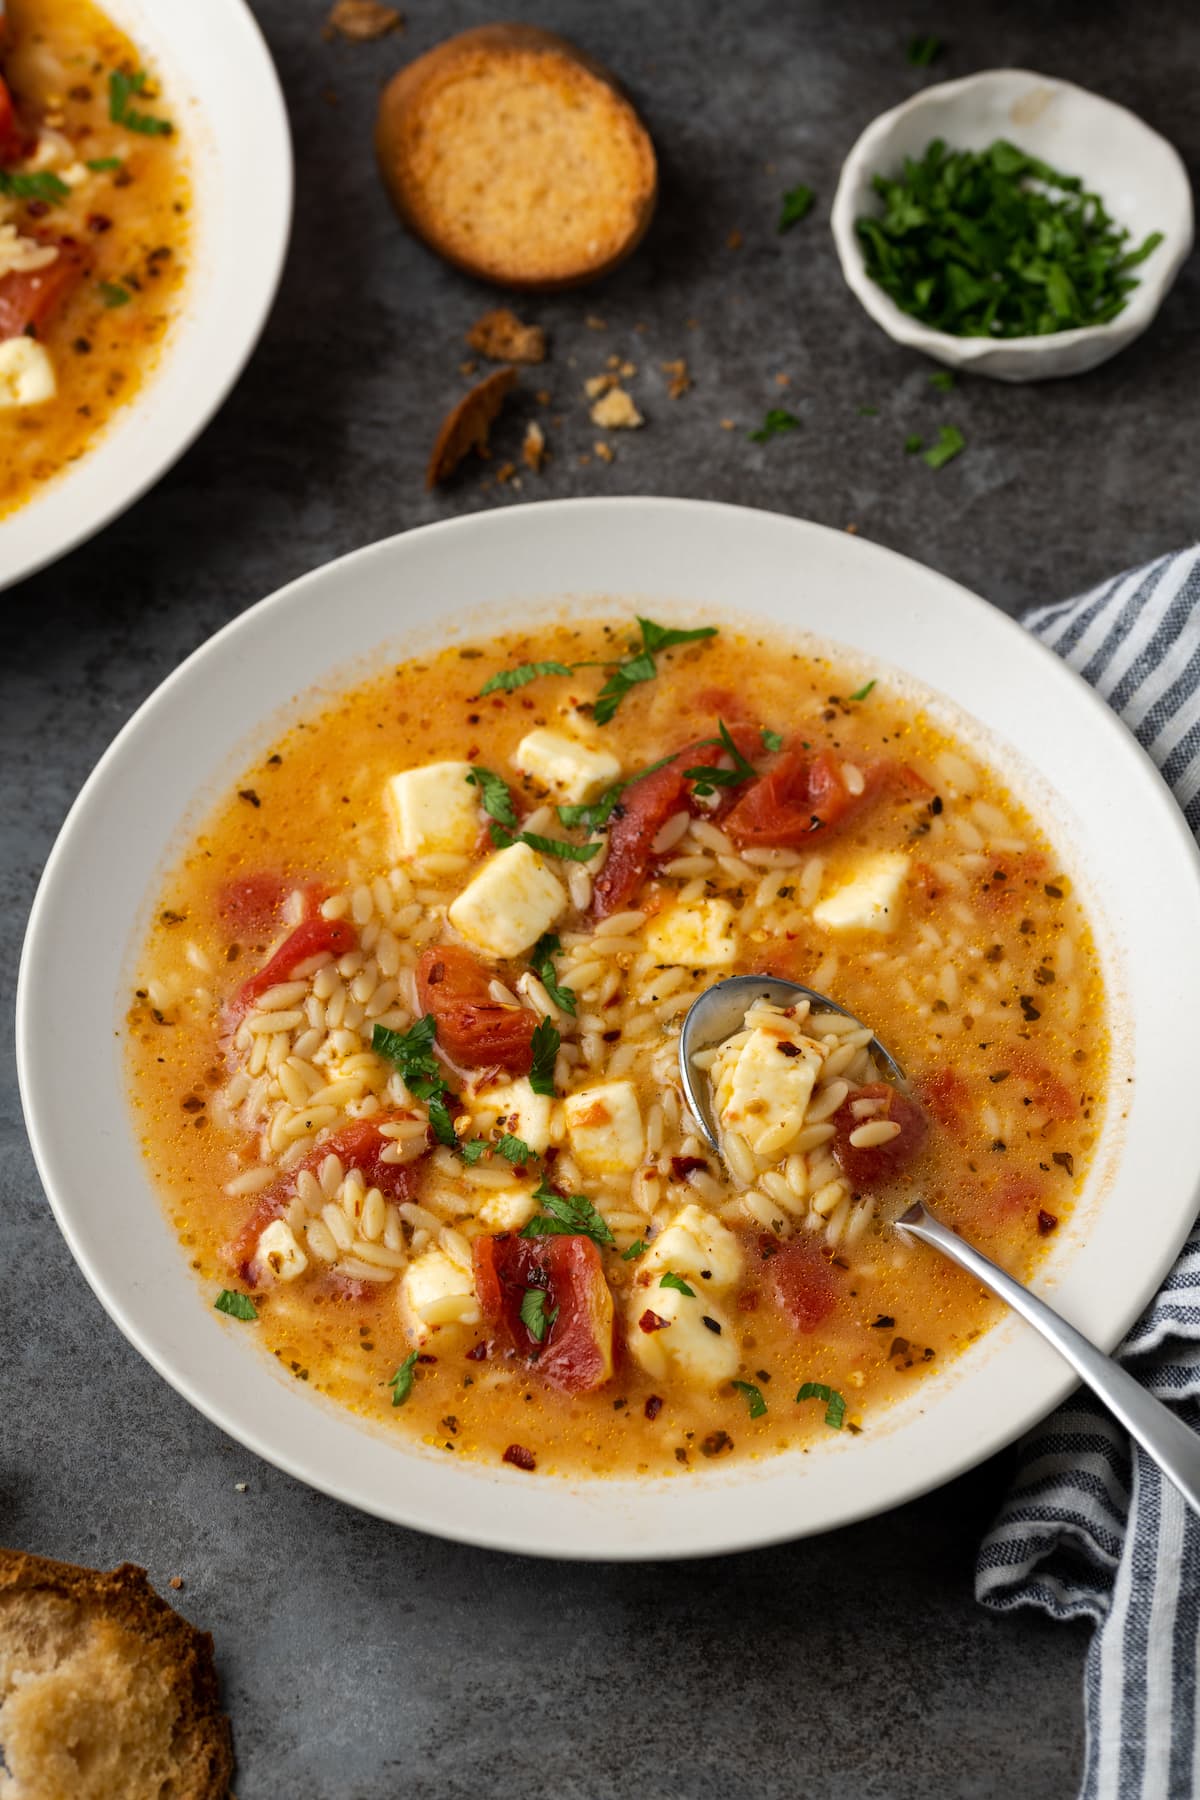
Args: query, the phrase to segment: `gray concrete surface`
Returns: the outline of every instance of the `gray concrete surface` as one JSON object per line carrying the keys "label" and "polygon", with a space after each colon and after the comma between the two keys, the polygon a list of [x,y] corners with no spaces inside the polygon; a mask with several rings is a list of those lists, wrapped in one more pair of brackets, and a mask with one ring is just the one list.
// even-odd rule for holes
{"label": "gray concrete surface", "polygon": [[[427,497],[421,475],[436,421],[460,390],[461,334],[492,296],[432,261],[393,222],[373,171],[368,138],[377,88],[399,62],[489,13],[481,0],[409,0],[407,35],[360,47],[321,41],[324,0],[255,0],[293,112],[299,180],[295,237],[278,306],[249,371],[215,423],[158,489],[93,543],[4,598],[0,667],[4,786],[1,979],[9,1007],[19,941],[40,869],[70,799],[122,720],[195,644],[263,593],[336,554],[426,520],[562,494],[669,492],[773,507],[846,526],[935,565],[1015,612],[1196,536],[1194,417],[1200,370],[1200,278],[1193,260],[1149,335],[1104,370],[1040,389],[967,382],[945,397],[928,388],[928,366],[886,341],[841,287],[825,223],[840,158],[863,123],[931,78],[905,62],[910,32],[942,31],[950,45],[934,76],[1008,63],[1072,77],[1136,108],[1197,163],[1200,14],[1194,7],[1008,3],[906,10],[882,0],[823,6],[546,0],[529,16],[574,36],[619,69],[644,106],[664,165],[660,215],[637,260],[596,291],[525,306],[552,330],[553,460],[519,492],[470,475],[452,491]],[[181,1609],[215,1631],[240,1760],[240,1800],[718,1800],[905,1800],[922,1796],[1054,1800],[1073,1792],[1080,1760],[1082,1635],[1029,1618],[987,1618],[972,1601],[972,1552],[1007,1479],[1004,1457],[900,1512],[821,1539],[723,1561],[636,1569],[555,1567],[463,1549],[387,1528],[305,1490],[222,1438],[140,1362],[93,1300],[50,1220],[25,1143],[6,1032],[0,1174],[0,1542],[89,1562],[142,1561],[160,1586],[182,1574]],[[613,465],[578,462],[597,436],[580,404],[579,385],[612,351],[635,360],[648,429],[616,439]],[[969,449],[938,475],[902,453],[905,435],[956,422]],[[801,180],[818,190],[817,212],[786,238],[774,231],[780,191]],[[784,403],[803,427],[763,448],[745,441],[766,408]],[[685,354],[695,389],[670,402],[658,364]],[[521,407],[499,434],[500,457],[519,443]]]}

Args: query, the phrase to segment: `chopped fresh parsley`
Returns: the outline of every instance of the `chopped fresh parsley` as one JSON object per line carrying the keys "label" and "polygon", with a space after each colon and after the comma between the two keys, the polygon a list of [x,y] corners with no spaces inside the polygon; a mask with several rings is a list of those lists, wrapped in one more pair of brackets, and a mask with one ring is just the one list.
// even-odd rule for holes
{"label": "chopped fresh parsley", "polygon": [[768,1407],[760,1388],[756,1384],[734,1379],[730,1385],[744,1396],[747,1402],[749,1416],[752,1420],[767,1414]]}
{"label": "chopped fresh parsley", "polygon": [[409,1399],[414,1383],[415,1370],[418,1358],[418,1352],[414,1350],[402,1361],[387,1385],[392,1389],[392,1406],[397,1407],[402,1405]]}
{"label": "chopped fresh parsley", "polygon": [[910,455],[917,453],[923,449],[923,438],[918,434],[911,434],[905,439],[904,448],[905,454]]}
{"label": "chopped fresh parsley", "polygon": [[148,79],[144,71],[129,73],[119,69],[110,72],[108,84],[109,96],[109,116],[111,121],[139,134],[151,136],[171,134],[174,128],[170,121],[135,109],[129,102],[144,91]]}
{"label": "chopped fresh parsley", "polygon": [[514,804],[508,785],[502,778],[486,768],[472,765],[470,775],[465,779],[480,790],[481,804],[487,816],[503,825],[515,829],[519,823]]}
{"label": "chopped fresh parsley", "polygon": [[527,662],[494,675],[479,690],[481,698],[497,690],[508,692],[517,690],[542,676],[559,675],[571,675],[574,666],[555,661]]}
{"label": "chopped fresh parsley", "polygon": [[879,408],[869,405],[860,405],[857,410],[859,416],[866,417],[873,417],[878,416]]}
{"label": "chopped fresh parsley", "polygon": [[545,1208],[542,1213],[531,1219],[519,1234],[524,1238],[535,1238],[540,1236],[585,1235],[600,1246],[613,1246],[614,1240],[611,1230],[591,1201],[584,1195],[559,1195],[543,1181],[533,1197]]}
{"label": "chopped fresh parsley", "polygon": [[839,1431],[843,1426],[846,1409],[846,1401],[842,1394],[823,1383],[805,1382],[800,1388],[796,1397],[797,1403],[812,1399],[822,1400],[826,1406],[824,1418],[826,1425]]}
{"label": "chopped fresh parsley", "polygon": [[858,690],[849,696],[849,699],[854,702],[860,702],[864,700],[869,696],[876,684],[876,679],[873,678],[866,683]]}
{"label": "chopped fresh parsley", "polygon": [[762,426],[748,434],[749,442],[764,443],[783,433],[799,428],[800,420],[787,409],[773,408],[766,412]]}
{"label": "chopped fresh parsley", "polygon": [[444,1082],[441,1065],[432,1051],[436,1036],[436,1022],[432,1014],[427,1014],[403,1034],[375,1023],[372,1034],[372,1049],[395,1066],[413,1098],[426,1101],[430,1126],[438,1142],[447,1147],[458,1148],[458,1143],[449,1102],[457,1099]]}
{"label": "chopped fresh parsley", "polygon": [[485,1139],[480,1138],[459,1141],[458,1149],[464,1160],[469,1165],[476,1165],[492,1147]]}
{"label": "chopped fresh parsley", "polygon": [[242,1321],[256,1321],[258,1316],[256,1309],[249,1297],[239,1292],[230,1290],[222,1290],[213,1304],[217,1311]]}
{"label": "chopped fresh parsley", "polygon": [[724,750],[733,761],[733,768],[710,765],[694,766],[684,770],[685,778],[696,783],[695,792],[698,796],[709,796],[719,787],[733,787],[755,778],[758,772],[738,749],[724,721],[718,720],[718,738],[701,741],[701,747],[712,745]]}
{"label": "chopped fresh parsley", "polygon": [[502,1133],[493,1146],[495,1153],[516,1167],[537,1160],[537,1154],[521,1137],[508,1133]]}
{"label": "chopped fresh parsley", "polygon": [[131,291],[121,284],[103,281],[99,285],[100,296],[105,307],[110,309],[122,306],[128,303],[132,298]]}
{"label": "chopped fresh parsley", "polygon": [[627,789],[676,760],[677,752],[656,762],[639,771],[633,776],[610,787],[596,800],[589,803],[557,806],[558,817],[563,825],[569,827],[584,826],[591,831],[599,831],[607,825]]}
{"label": "chopped fresh parsley", "polygon": [[640,628],[645,651],[652,654],[687,643],[708,639],[719,634],[716,627],[705,627],[687,629],[663,627],[648,619],[637,615],[637,622]]}
{"label": "chopped fresh parsley", "polygon": [[686,1297],[695,1297],[695,1291],[683,1278],[673,1271],[667,1270],[660,1278],[658,1284],[660,1288],[671,1289],[679,1292]]}
{"label": "chopped fresh parsley", "polygon": [[586,862],[600,850],[601,845],[598,840],[578,845],[526,831],[512,833],[502,825],[493,823],[489,828],[492,840],[499,848],[505,848],[517,843],[523,843],[540,853],[562,860],[578,862]]}
{"label": "chopped fresh parsley", "polygon": [[561,948],[561,941],[557,935],[548,933],[543,935],[534,946],[529,957],[530,965],[552,1000],[562,1011],[572,1016],[576,1015],[577,997],[573,990],[558,981],[553,957]]}
{"label": "chopped fresh parsley", "polygon": [[558,1309],[547,1312],[547,1292],[541,1287],[528,1287],[525,1292],[519,1311],[520,1318],[532,1338],[541,1344],[558,1316]]}
{"label": "chopped fresh parsley", "polygon": [[979,152],[951,150],[940,138],[932,140],[921,158],[907,158],[898,177],[874,176],[873,186],[882,203],[882,213],[858,217],[856,224],[867,271],[901,309],[935,329],[955,335],[999,338],[1039,335],[1109,322],[1123,310],[1138,278],[1130,272],[1162,242],[1162,233],[1150,233],[1136,249],[1130,246],[1130,233],[1111,219],[1099,195],[1085,191],[1081,178],[1061,173],[1001,138]]}
{"label": "chopped fresh parsley", "polygon": [[928,67],[942,55],[945,46],[943,40],[934,35],[915,35],[909,42],[907,49],[907,59],[910,64],[917,67]]}
{"label": "chopped fresh parsley", "polygon": [[946,369],[941,369],[931,374],[928,378],[929,386],[940,392],[949,392],[955,387],[955,377],[953,371]]}
{"label": "chopped fresh parsley", "polygon": [[961,431],[955,426],[943,424],[939,429],[938,441],[923,453],[923,461],[931,468],[936,470],[941,468],[960,453],[965,448],[965,439]]}
{"label": "chopped fresh parsley", "polygon": [[767,728],[762,728],[760,734],[765,748],[769,751],[776,752],[782,750],[784,742],[783,734]]}
{"label": "chopped fresh parsley", "polygon": [[554,1070],[560,1044],[560,1033],[548,1019],[542,1019],[536,1027],[531,1040],[532,1064],[528,1079],[534,1092],[545,1097],[554,1097]]}
{"label": "chopped fresh parsley", "polygon": [[781,211],[778,224],[778,231],[782,234],[804,219],[812,209],[815,197],[813,190],[804,184],[800,184],[783,194]]}
{"label": "chopped fresh parsley", "polygon": [[623,699],[633,686],[655,678],[657,671],[653,656],[649,651],[644,650],[621,663],[610,673],[601,689],[594,706],[594,717],[599,725],[610,722]]}
{"label": "chopped fresh parsley", "polygon": [[17,173],[0,169],[0,193],[21,200],[39,200],[51,205],[69,196],[70,188],[57,174],[47,171],[32,173]]}
{"label": "chopped fresh parsley", "polygon": [[439,1092],[428,1097],[427,1106],[429,1123],[438,1142],[449,1148],[457,1148],[458,1140],[454,1127],[453,1118],[447,1100],[458,1098],[443,1087]]}
{"label": "chopped fresh parsley", "polygon": [[648,1247],[645,1239],[639,1238],[632,1243],[626,1250],[621,1253],[621,1259],[625,1261],[632,1261],[644,1254]]}
{"label": "chopped fresh parsley", "polygon": [[115,171],[121,168],[122,162],[120,158],[115,156],[110,156],[87,160],[86,166],[90,171],[99,173]]}

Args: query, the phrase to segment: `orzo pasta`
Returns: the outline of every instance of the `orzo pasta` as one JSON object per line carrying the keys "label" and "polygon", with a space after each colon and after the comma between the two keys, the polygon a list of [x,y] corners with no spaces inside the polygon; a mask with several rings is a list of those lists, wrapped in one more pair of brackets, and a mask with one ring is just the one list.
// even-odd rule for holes
{"label": "orzo pasta", "polygon": [[[547,1473],[686,1473],[717,1459],[799,1446],[828,1430],[870,1431],[914,1381],[942,1369],[992,1322],[992,1305],[960,1271],[903,1243],[891,1222],[918,1191],[990,1253],[1024,1275],[1067,1215],[1099,1131],[1106,1072],[1104,1004],[1096,946],[1057,851],[993,769],[910,694],[784,639],[599,621],[565,624],[446,650],[369,680],[292,728],[215,809],[159,896],[129,1019],[129,1072],[147,1154],[200,1279],[297,1378],[433,1447]],[[692,998],[726,974],[766,970],[825,991],[871,1028],[820,1010],[754,1005],[736,1037],[707,1056],[724,1155],[714,1156],[681,1101],[677,1034]],[[907,1069],[907,1090],[886,1083],[870,1053],[873,1030]]]}

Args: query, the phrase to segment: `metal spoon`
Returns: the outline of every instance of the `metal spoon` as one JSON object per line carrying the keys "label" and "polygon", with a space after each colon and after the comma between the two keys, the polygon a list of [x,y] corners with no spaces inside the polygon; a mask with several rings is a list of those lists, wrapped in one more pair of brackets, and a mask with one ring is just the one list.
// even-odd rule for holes
{"label": "metal spoon", "polygon": [[[1100,1350],[1049,1306],[934,1216],[919,1200],[897,1220],[897,1228],[940,1252],[975,1277],[1003,1300],[1054,1347],[1176,1487],[1192,1510],[1200,1514],[1200,1438],[1119,1364]],[[719,1148],[712,1116],[710,1085],[706,1075],[691,1067],[693,1055],[724,1040],[740,1027],[751,1001],[760,997],[786,1007],[805,997],[817,1007],[854,1018],[846,1009],[810,989],[773,977],[739,976],[718,983],[698,997],[685,1018],[680,1040],[681,1077],[688,1104],[714,1150]],[[875,1038],[870,1047],[897,1079],[904,1079],[899,1065]]]}

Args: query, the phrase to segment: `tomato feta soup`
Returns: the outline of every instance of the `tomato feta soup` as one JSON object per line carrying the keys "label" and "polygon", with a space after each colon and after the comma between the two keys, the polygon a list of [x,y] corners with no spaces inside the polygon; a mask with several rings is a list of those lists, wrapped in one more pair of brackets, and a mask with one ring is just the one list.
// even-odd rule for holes
{"label": "tomato feta soup", "polygon": [[[573,1475],[681,1472],[882,1425],[890,1403],[949,1362],[993,1320],[993,1304],[963,1273],[896,1234],[892,1222],[918,1192],[1005,1266],[1026,1275],[1068,1213],[1098,1135],[1107,1068],[1103,993],[1095,944],[1058,853],[977,752],[950,738],[921,700],[781,637],[624,621],[563,624],[448,649],[371,679],[289,730],[215,810],[160,894],[127,1022],[130,1081],[146,1155],[208,1298],[302,1382],[439,1451]],[[703,1055],[725,1155],[713,1155],[683,1104],[678,1066],[680,1021],[696,994],[731,972],[783,974],[827,994],[862,1019],[756,1002],[731,1040]],[[905,1089],[888,1083],[870,1050],[872,1029],[908,1072]]]}
{"label": "tomato feta soup", "polygon": [[6,21],[0,14],[0,513],[11,511],[86,451],[116,409],[133,396],[153,364],[178,306],[187,260],[190,190],[175,119],[137,47],[88,0],[10,0]]}

